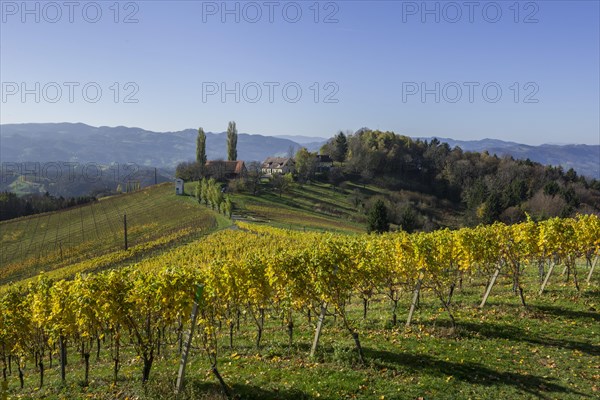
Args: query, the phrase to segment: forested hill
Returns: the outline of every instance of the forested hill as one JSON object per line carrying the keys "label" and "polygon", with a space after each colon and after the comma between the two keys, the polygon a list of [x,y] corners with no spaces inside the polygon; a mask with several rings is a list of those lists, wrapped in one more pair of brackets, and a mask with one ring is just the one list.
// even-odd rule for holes
{"label": "forested hill", "polygon": [[[507,155],[514,157],[516,159],[528,159],[545,165],[562,166],[565,171],[572,168],[579,174],[592,178],[600,179],[600,145],[566,144],[543,144],[538,146],[534,146],[511,142],[493,139],[471,140],[469,141],[457,140],[449,138],[438,138],[439,141],[448,143],[452,147],[458,146],[467,151],[474,151],[481,152],[486,151],[491,154],[496,154],[500,156]],[[434,138],[422,138],[428,140],[430,140]]]}
{"label": "forested hill", "polygon": [[[561,167],[546,166],[529,160],[517,160],[507,156],[501,157],[484,152],[468,152],[437,140],[416,140],[389,132],[374,131],[363,129],[352,135],[340,134],[329,141],[322,150],[332,155],[343,163],[329,174],[332,180],[351,177],[395,191],[407,190],[436,196],[439,200],[447,200],[465,207],[466,223],[489,223],[500,220],[510,223],[523,220],[528,214],[535,218],[546,218],[556,216],[569,216],[578,213],[598,213],[600,209],[600,181],[579,176],[573,169],[565,170]],[[394,202],[390,200],[389,207],[394,207]]]}

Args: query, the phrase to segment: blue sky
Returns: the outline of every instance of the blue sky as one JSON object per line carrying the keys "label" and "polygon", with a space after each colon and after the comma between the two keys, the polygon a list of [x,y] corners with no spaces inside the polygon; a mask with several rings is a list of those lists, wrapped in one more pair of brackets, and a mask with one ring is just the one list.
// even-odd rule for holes
{"label": "blue sky", "polygon": [[496,138],[530,144],[553,143],[600,144],[600,10],[598,1],[558,1],[436,2],[386,1],[212,2],[190,1],[78,2],[66,7],[63,2],[28,2],[25,10],[21,1],[2,1],[0,77],[2,82],[1,123],[80,121],[91,125],[134,126],[157,131],[172,131],[202,126],[208,131],[225,131],[228,121],[235,120],[240,132],[279,135],[332,136],[337,130],[355,130],[366,126],[413,136],[434,136],[464,139]]}

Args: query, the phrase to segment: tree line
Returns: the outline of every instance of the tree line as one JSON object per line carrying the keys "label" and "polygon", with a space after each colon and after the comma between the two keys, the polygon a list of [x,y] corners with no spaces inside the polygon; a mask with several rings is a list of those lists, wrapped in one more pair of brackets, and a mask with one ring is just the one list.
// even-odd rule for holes
{"label": "tree line", "polygon": [[[207,175],[206,164],[208,160],[206,153],[206,135],[204,130],[201,126],[198,130],[198,134],[196,140],[196,159],[192,162],[183,162],[177,165],[176,170],[176,177],[189,181],[196,181],[201,179]],[[237,149],[238,131],[235,121],[231,121],[228,123],[227,134],[227,161],[237,161]]]}
{"label": "tree line", "polygon": [[229,196],[224,195],[222,187],[215,179],[211,178],[210,179],[202,178],[196,185],[195,192],[195,196],[200,204],[204,203],[205,206],[209,206],[214,210],[230,217],[232,216],[233,205]]}
{"label": "tree line", "polygon": [[83,196],[64,198],[63,196],[57,197],[51,195],[47,192],[44,194],[29,195],[21,197],[12,192],[0,192],[0,221],[12,219],[30,215],[60,210],[96,201],[96,198],[92,196]]}
{"label": "tree line", "polygon": [[433,195],[463,208],[465,224],[502,222],[513,223],[526,220],[526,213],[537,219],[572,216],[578,213],[600,213],[600,181],[579,176],[573,169],[565,170],[561,167],[546,166],[528,159],[518,160],[508,156],[502,157],[484,152],[467,152],[457,146],[453,148],[437,139],[428,140],[417,140],[390,132],[363,128],[353,134],[338,133],[321,148],[321,154],[329,154],[338,163],[329,173],[329,180],[336,182],[351,179],[374,184],[392,190],[408,190]]}

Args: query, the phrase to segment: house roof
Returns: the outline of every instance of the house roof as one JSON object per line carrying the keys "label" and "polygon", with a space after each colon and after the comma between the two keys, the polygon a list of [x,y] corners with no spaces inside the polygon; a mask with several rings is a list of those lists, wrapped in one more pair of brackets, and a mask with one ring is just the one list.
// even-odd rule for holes
{"label": "house roof", "polygon": [[268,157],[263,161],[262,168],[275,169],[283,168],[285,165],[289,166],[294,163],[293,159],[289,158],[279,157]]}
{"label": "house roof", "polygon": [[206,161],[206,169],[210,172],[218,168],[222,168],[222,172],[226,174],[234,174],[239,175],[245,170],[245,166],[244,161],[238,160],[240,161],[230,161],[216,160]]}

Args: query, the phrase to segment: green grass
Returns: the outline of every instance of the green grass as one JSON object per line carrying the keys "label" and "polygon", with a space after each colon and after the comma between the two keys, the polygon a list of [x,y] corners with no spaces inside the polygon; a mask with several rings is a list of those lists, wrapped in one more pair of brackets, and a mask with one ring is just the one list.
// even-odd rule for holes
{"label": "green grass", "polygon": [[[255,196],[247,193],[230,193],[234,207],[233,214],[236,219],[248,222],[262,224],[289,229],[319,231],[332,231],[346,233],[365,232],[365,217],[350,203],[347,191],[339,188],[332,189],[330,184],[316,183],[301,185],[294,184],[287,192],[280,195],[263,185],[260,194]],[[186,194],[193,195],[196,187],[196,182],[186,182],[185,187]],[[378,190],[375,186],[371,189],[368,186],[366,190]]]}
{"label": "green grass", "polygon": [[0,245],[2,249],[0,275],[0,284],[19,280],[36,275],[38,272],[52,270],[120,250],[124,248],[124,232],[123,215],[127,214],[128,246],[130,247],[154,241],[166,235],[186,229],[194,231],[217,229],[228,224],[226,219],[199,205],[189,196],[175,196],[172,184],[167,183],[144,189],[140,191],[101,199],[97,202],[65,210],[0,222]]}
{"label": "green grass", "polygon": [[[505,399],[568,399],[597,398],[600,390],[600,292],[598,275],[579,292],[558,273],[553,276],[547,292],[540,296],[536,295],[538,284],[532,267],[525,280],[528,306],[525,310],[512,292],[510,277],[500,278],[485,308],[477,309],[485,284],[485,276],[465,282],[464,287],[454,294],[454,309],[458,324],[455,331],[450,328],[449,319],[431,292],[424,292],[411,329],[391,325],[389,302],[382,296],[376,296],[371,300],[366,321],[362,317],[362,301],[355,295],[349,308],[351,318],[359,330],[367,361],[366,365],[359,365],[352,339],[338,321],[328,315],[316,358],[312,359],[308,356],[316,318],[309,325],[306,315],[295,314],[294,342],[290,349],[286,332],[277,314],[268,315],[261,349],[255,349],[255,329],[251,316],[242,315],[240,331],[235,333],[233,350],[228,348],[228,330],[225,323],[220,333],[219,370],[237,397],[247,399]],[[81,386],[82,364],[74,349],[70,350],[66,386],[61,386],[56,362],[46,372],[46,385],[37,391],[38,377],[32,362],[27,364],[25,390],[20,391],[15,371],[9,378],[10,397],[19,398],[126,398],[155,399],[172,398],[178,363],[177,345],[166,346],[156,361],[148,384],[144,388],[141,383],[141,360],[137,359],[130,348],[125,350],[121,381],[115,386],[111,385],[111,366],[109,353],[102,349],[99,362],[92,355],[91,380],[88,389]],[[196,348],[191,356],[186,390],[179,398],[222,398],[216,381],[210,372],[206,356]],[[407,290],[402,299],[399,311],[399,325],[403,325],[411,292]],[[167,339],[175,343],[175,336],[171,335]],[[198,337],[193,346],[201,346]]]}
{"label": "green grass", "polygon": [[[235,208],[234,214],[249,222],[262,223],[281,228],[300,230],[332,231],[347,233],[366,232],[366,212],[363,206],[354,203],[355,198],[360,202],[368,202],[369,197],[378,196],[387,200],[391,208],[399,204],[412,204],[422,217],[427,218],[436,225],[454,228],[461,226],[461,211],[449,202],[437,199],[433,196],[404,190],[395,192],[373,185],[363,185],[355,182],[347,181],[335,187],[329,183],[317,182],[301,185],[295,184],[286,192],[280,195],[264,185],[259,194],[255,196],[245,193],[232,195]],[[392,229],[397,229],[397,226],[392,224]]]}
{"label": "green grass", "polygon": [[350,233],[365,232],[365,217],[350,203],[347,192],[339,188],[332,189],[329,184],[313,183],[300,186],[295,185],[286,192],[281,195],[265,190],[258,196],[247,194],[233,194],[234,214],[249,222],[264,223],[276,227],[301,230],[332,231]]}
{"label": "green grass", "polygon": [[[304,184],[294,183],[281,195],[273,188],[269,186],[269,182],[266,178],[261,184],[257,196],[247,192],[235,193],[228,193],[232,200],[234,207],[233,212],[235,219],[253,223],[264,224],[280,228],[311,231],[330,231],[342,233],[366,233],[366,208],[370,199],[375,196],[386,199],[389,207],[393,208],[409,203],[418,212],[421,219],[425,218],[434,226],[456,228],[461,227],[462,211],[448,201],[438,199],[434,196],[405,190],[393,191],[374,185],[365,185],[351,181],[346,181],[337,185],[316,181]],[[187,194],[194,195],[197,182],[187,182],[184,187]],[[391,224],[392,230],[399,229],[397,225]]]}

